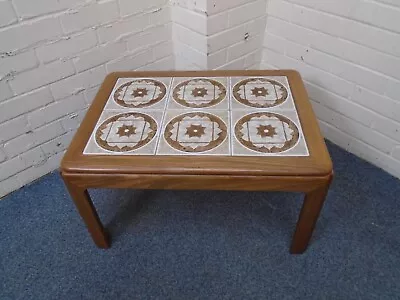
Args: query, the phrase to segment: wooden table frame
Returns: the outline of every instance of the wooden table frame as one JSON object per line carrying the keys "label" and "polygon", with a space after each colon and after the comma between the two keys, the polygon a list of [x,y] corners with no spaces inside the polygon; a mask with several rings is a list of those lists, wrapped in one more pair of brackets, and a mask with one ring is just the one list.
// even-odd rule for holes
{"label": "wooden table frame", "polygon": [[[131,188],[146,189],[211,190],[270,191],[285,191],[302,192],[306,194],[290,249],[290,253],[299,254],[306,250],[323,204],[333,176],[332,163],[300,76],[295,70],[279,70],[277,71],[210,71],[188,72],[119,72],[108,75],[69,147],[61,165],[61,174],[70,194],[96,245],[101,248],[110,248],[110,239],[103,226],[87,191],[88,188]],[[83,155],[83,150],[93,130],[111,91],[117,79],[121,77],[160,77],[163,76],[185,76],[189,77],[212,76],[288,76],[296,106],[310,154],[306,157],[223,157],[197,156],[195,160],[188,160],[186,156],[129,156]]]}

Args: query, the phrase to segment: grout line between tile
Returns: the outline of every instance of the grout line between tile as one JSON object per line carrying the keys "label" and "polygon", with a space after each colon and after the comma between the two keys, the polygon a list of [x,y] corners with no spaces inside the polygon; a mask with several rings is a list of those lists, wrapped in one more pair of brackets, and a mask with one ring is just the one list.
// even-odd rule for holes
{"label": "grout line between tile", "polygon": [[229,152],[230,156],[233,156],[233,137],[234,131],[232,125],[232,118],[233,120],[232,111],[232,104],[231,102],[233,101],[232,88],[232,77],[228,77],[230,78],[227,80],[228,90],[229,88],[228,97],[228,111],[229,131]]}
{"label": "grout line between tile", "polygon": [[164,121],[167,110],[169,106],[169,103],[172,91],[173,91],[173,87],[174,77],[172,77],[170,78],[169,89],[168,93],[164,106],[163,113],[161,118],[158,137],[156,143],[154,154],[155,155],[157,155],[160,141],[161,137],[162,139],[164,128]]}

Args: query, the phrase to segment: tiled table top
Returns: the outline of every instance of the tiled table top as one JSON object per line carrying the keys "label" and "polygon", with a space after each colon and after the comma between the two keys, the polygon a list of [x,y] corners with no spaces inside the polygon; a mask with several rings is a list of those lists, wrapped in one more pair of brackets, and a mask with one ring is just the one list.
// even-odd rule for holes
{"label": "tiled table top", "polygon": [[193,78],[176,77],[144,78],[119,78],[115,85],[93,132],[84,150],[85,155],[210,155],[235,156],[308,156],[309,154],[288,81],[285,76],[271,76],[267,77],[223,77]]}

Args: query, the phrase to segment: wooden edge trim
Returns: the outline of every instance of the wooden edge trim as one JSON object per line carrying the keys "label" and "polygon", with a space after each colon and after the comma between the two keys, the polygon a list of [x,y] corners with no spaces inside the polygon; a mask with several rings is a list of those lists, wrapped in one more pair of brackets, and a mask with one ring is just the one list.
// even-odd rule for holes
{"label": "wooden edge trim", "polygon": [[308,192],[329,183],[333,175],[319,177],[303,176],[240,176],[218,175],[185,175],[131,174],[78,174],[61,172],[62,177],[71,184],[83,188],[127,188],[150,189],[183,190],[221,190],[244,191],[279,191]]}

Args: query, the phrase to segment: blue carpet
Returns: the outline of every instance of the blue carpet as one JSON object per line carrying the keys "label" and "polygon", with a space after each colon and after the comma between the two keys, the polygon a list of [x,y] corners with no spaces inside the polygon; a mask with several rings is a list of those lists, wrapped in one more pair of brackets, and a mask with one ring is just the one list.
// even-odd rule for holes
{"label": "blue carpet", "polygon": [[292,193],[168,191],[94,190],[91,194],[102,218],[114,238],[110,250],[99,250],[94,246],[69,197],[58,173],[49,174],[38,181],[10,195],[0,202],[0,299],[228,299],[400,299],[400,181],[373,166],[329,143],[329,147],[334,163],[336,176],[309,248],[304,255],[290,256],[288,249],[301,203],[301,195]]}

